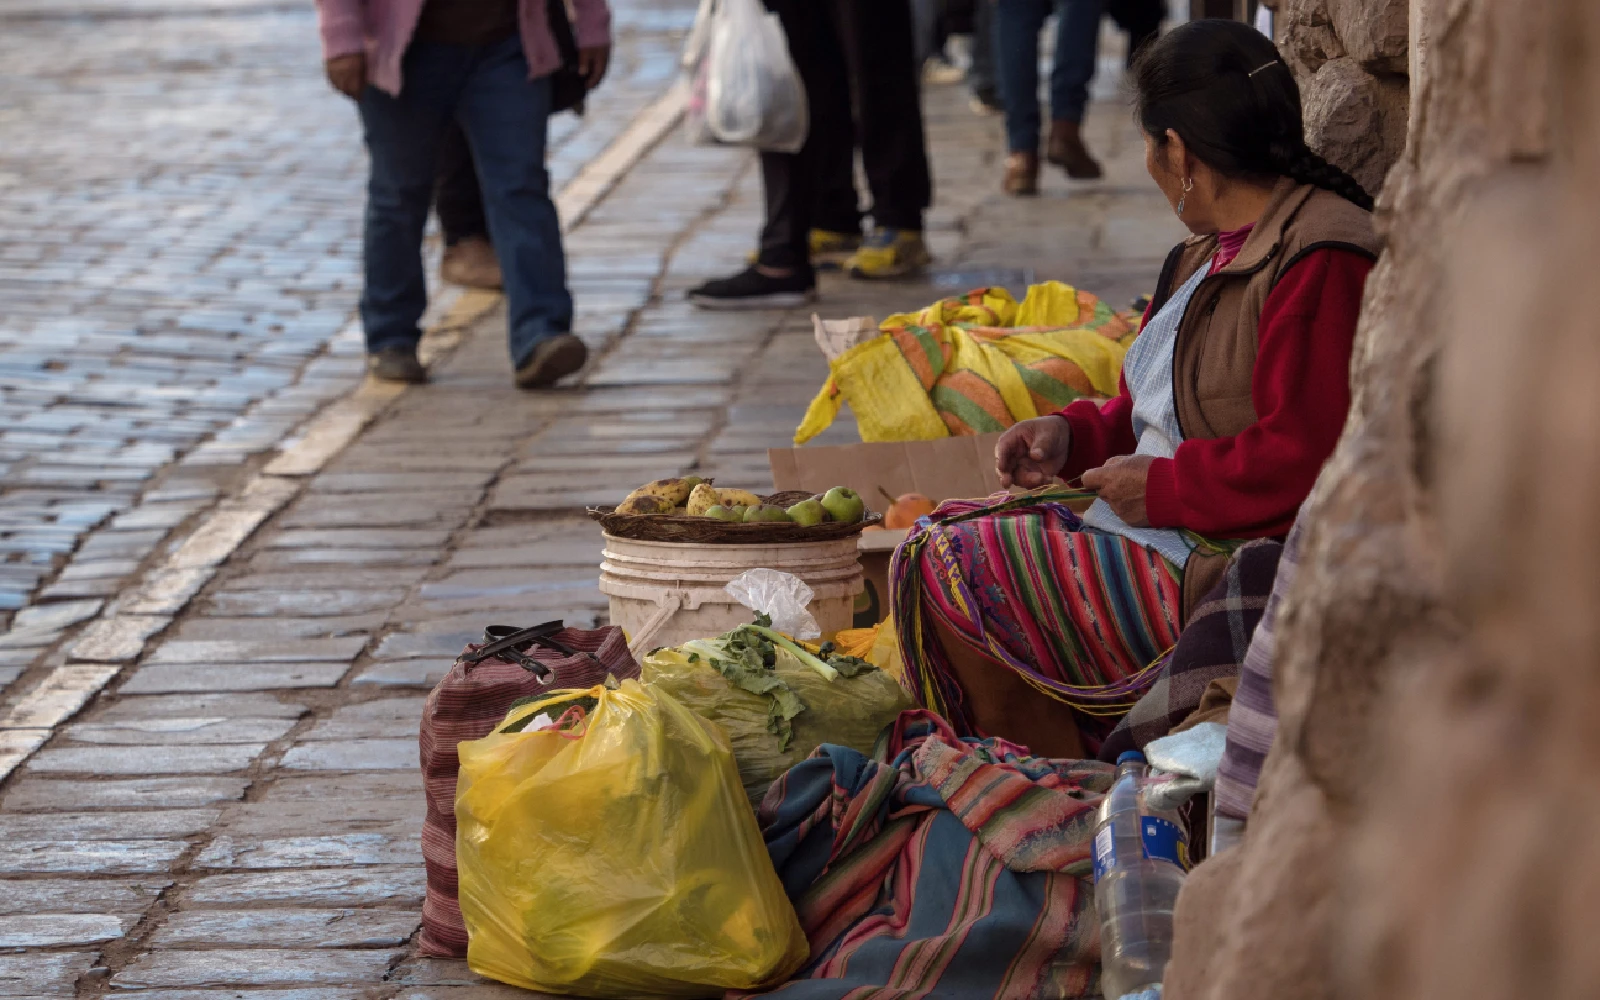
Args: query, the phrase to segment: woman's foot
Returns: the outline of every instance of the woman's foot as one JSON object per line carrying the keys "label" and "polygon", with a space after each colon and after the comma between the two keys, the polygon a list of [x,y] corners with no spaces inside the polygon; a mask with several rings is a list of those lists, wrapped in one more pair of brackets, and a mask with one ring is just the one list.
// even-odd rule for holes
{"label": "woman's foot", "polygon": [[493,246],[486,237],[476,236],[462,239],[444,250],[440,267],[440,276],[444,282],[471,288],[496,291],[502,289],[502,274]]}
{"label": "woman's foot", "polygon": [[1038,153],[1014,152],[1007,155],[1003,187],[1005,193],[1014,197],[1034,196],[1038,194],[1040,163]]}
{"label": "woman's foot", "polygon": [[867,280],[900,280],[920,274],[932,260],[920,231],[907,229],[877,228],[864,242],[860,249],[846,261],[844,266],[852,278]]}
{"label": "woman's foot", "polygon": [[815,277],[810,269],[775,269],[754,265],[731,277],[706,282],[690,291],[687,296],[693,304],[704,309],[721,311],[793,308],[810,302],[815,294]]}
{"label": "woman's foot", "polygon": [[1100,179],[1103,175],[1102,167],[1092,156],[1083,142],[1080,123],[1056,119],[1052,124],[1046,150],[1046,158],[1051,164],[1062,167],[1069,178],[1080,180]]}

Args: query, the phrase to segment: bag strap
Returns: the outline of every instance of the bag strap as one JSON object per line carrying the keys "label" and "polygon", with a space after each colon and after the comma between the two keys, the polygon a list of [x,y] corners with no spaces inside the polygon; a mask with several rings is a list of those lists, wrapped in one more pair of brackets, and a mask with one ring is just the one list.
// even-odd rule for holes
{"label": "bag strap", "polygon": [[515,663],[547,683],[554,676],[549,666],[527,654],[527,650],[535,645],[555,651],[567,657],[584,656],[602,665],[602,661],[592,652],[576,650],[553,637],[565,628],[563,620],[556,620],[521,629],[508,626],[488,626],[485,630],[485,643],[475,651],[463,654],[461,658],[467,664],[474,665],[492,656]]}

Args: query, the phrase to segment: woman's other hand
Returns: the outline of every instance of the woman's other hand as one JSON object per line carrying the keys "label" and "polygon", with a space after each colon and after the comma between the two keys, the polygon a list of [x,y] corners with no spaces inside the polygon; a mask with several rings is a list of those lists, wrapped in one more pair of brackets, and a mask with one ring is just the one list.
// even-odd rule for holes
{"label": "woman's other hand", "polygon": [[1016,423],[1005,432],[996,445],[996,464],[1002,486],[1008,488],[1015,486],[1032,489],[1049,483],[1066,463],[1070,450],[1070,426],[1064,418],[1053,414]]}
{"label": "woman's other hand", "polygon": [[352,99],[359,99],[366,84],[366,57],[362,52],[334,57],[325,62],[325,70],[328,81],[334,89]]}
{"label": "woman's other hand", "polygon": [[1110,459],[1100,468],[1088,471],[1081,477],[1085,488],[1096,492],[1126,524],[1132,527],[1149,527],[1145,500],[1148,472],[1154,458],[1147,456],[1119,456]]}
{"label": "woman's other hand", "polygon": [[596,90],[605,77],[611,60],[611,45],[579,48],[577,70],[580,75],[584,77],[587,90]]}

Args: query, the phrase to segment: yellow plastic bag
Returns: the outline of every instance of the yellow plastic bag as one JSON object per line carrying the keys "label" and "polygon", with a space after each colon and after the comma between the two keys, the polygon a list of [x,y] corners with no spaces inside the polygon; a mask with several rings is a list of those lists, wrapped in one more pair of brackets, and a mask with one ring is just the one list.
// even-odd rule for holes
{"label": "yellow plastic bag", "polygon": [[[481,975],[524,988],[599,998],[716,997],[726,990],[756,989],[780,983],[806,959],[809,948],[744,797],[726,736],[665,693],[628,680],[617,689],[559,693],[513,710],[493,735],[459,745],[461,766],[456,803],[460,904],[469,934],[468,964]],[[583,709],[568,710],[576,697],[593,707],[581,720],[541,731],[510,732],[542,713],[574,721]]]}

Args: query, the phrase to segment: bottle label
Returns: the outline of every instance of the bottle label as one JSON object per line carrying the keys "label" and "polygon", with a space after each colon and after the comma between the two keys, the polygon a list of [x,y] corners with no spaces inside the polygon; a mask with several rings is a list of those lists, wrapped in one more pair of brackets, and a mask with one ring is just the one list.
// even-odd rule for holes
{"label": "bottle label", "polygon": [[[1168,820],[1154,816],[1144,816],[1140,818],[1143,854],[1146,859],[1167,861],[1186,871],[1189,867],[1186,835],[1182,828]],[[1094,882],[1098,883],[1118,862],[1112,828],[1109,824],[1096,833],[1092,846]]]}

